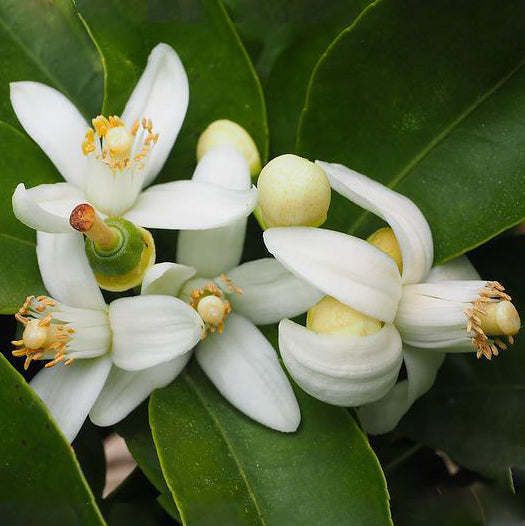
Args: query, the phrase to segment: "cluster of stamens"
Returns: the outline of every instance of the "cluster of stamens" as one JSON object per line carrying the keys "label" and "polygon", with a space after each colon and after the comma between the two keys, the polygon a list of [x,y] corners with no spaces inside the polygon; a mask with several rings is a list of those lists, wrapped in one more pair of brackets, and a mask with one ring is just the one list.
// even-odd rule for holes
{"label": "cluster of stamens", "polygon": [[[225,294],[215,283],[211,282],[202,287],[194,290],[190,293],[190,305],[198,312],[205,324],[205,330],[202,338],[206,337],[209,332],[213,333],[217,331],[222,335],[226,318],[230,313],[232,309],[229,301],[225,299]],[[232,280],[222,273],[220,279],[224,281],[229,291],[238,294],[242,294],[242,289],[234,286]]]}
{"label": "cluster of stamens", "polygon": [[[136,119],[129,131],[124,122],[117,116],[111,116],[107,118],[103,116],[97,116],[92,122],[94,129],[89,129],[82,144],[82,151],[85,156],[95,152],[96,158],[100,160],[114,171],[130,168],[133,163],[138,163],[139,169],[144,167],[143,161],[159,139],[159,134],[153,133],[153,125],[151,119],[143,118],[140,123]],[[145,133],[141,151],[132,156],[132,150],[136,136],[141,126]],[[97,149],[97,140],[99,144]]]}
{"label": "cluster of stamens", "polygon": [[44,367],[49,368],[62,362],[69,366],[75,360],[67,355],[67,345],[74,333],[74,329],[60,323],[54,323],[52,315],[48,310],[56,305],[54,301],[46,296],[29,296],[14,317],[25,326],[21,340],[12,341],[12,345],[18,348],[12,351],[14,357],[25,357],[24,369],[27,369],[33,360],[50,358],[50,360]]}
{"label": "cluster of stamens", "polygon": [[[511,297],[503,291],[506,289],[498,282],[487,282],[487,285],[479,292],[479,296],[470,306],[465,309],[465,314],[468,318],[467,325],[467,332],[473,335],[472,340],[472,344],[476,350],[476,356],[478,359],[483,356],[489,360],[494,356],[498,356],[500,351],[507,349],[508,345],[499,338],[494,339],[489,337],[483,328],[483,317],[488,315],[487,308],[489,304],[498,303],[502,301],[511,301]],[[512,335],[507,335],[508,344],[513,345],[514,339]]]}

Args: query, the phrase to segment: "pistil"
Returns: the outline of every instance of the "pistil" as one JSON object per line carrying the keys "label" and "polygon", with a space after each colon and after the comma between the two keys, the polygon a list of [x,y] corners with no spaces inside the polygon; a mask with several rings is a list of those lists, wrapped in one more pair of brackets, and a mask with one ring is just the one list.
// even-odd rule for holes
{"label": "pistil", "polygon": [[86,203],[76,205],[70,216],[70,224],[76,230],[83,233],[95,243],[99,247],[105,251],[109,251],[115,248],[120,239],[118,232],[106,224],[98,215],[93,207]]}

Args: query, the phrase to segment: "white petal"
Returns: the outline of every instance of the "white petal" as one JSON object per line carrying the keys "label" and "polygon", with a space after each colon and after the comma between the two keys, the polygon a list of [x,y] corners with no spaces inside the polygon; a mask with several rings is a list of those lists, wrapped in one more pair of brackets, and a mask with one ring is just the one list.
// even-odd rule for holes
{"label": "white petal", "polygon": [[189,352],[181,356],[169,361],[150,368],[139,371],[127,371],[113,366],[104,387],[90,413],[90,420],[98,426],[107,426],[115,424],[123,419],[150,395],[155,389],[164,387],[172,382],[182,370],[193,354]]}
{"label": "white petal", "polygon": [[463,255],[446,263],[433,267],[424,282],[430,283],[434,283],[442,281],[459,280],[480,280],[480,276],[472,264],[467,257]]}
{"label": "white petal", "polygon": [[131,126],[135,120],[145,118],[152,120],[154,133],[159,133],[159,140],[147,158],[147,162],[143,172],[144,186],[149,184],[158,174],[165,162],[173,146],[183,122],[187,109],[189,97],[189,89],[187,76],[184,67],[177,54],[168,44],[160,43],[151,52],[145,69],[125,107],[122,117],[127,126]]}
{"label": "white petal", "polygon": [[58,365],[49,369],[43,369],[35,377],[30,384],[52,413],[55,421],[70,443],[73,441],[102,389],[111,368],[111,361],[107,356],[95,359],[75,361],[71,366]]}
{"label": "white petal", "polygon": [[58,91],[41,83],[24,81],[26,82],[14,82],[10,84],[11,103],[19,121],[30,136],[42,149],[54,164],[65,180],[81,189],[83,188],[86,175],[86,158],[82,152],[82,143],[89,126],[83,117],[73,104],[63,95]]}
{"label": "white petal", "polygon": [[53,233],[70,233],[74,231],[69,222],[70,215],[75,206],[86,201],[83,193],[74,186],[68,183],[43,184],[27,190],[23,183],[19,183],[13,194],[12,201],[14,215],[23,223],[33,229]]}
{"label": "white petal", "polygon": [[217,388],[230,403],[251,418],[268,427],[284,432],[294,432],[300,423],[300,410],[289,382],[280,364],[275,350],[258,329],[248,320],[238,315],[232,314],[227,320],[223,334],[211,334],[197,347],[196,357],[200,365]]}
{"label": "white petal", "polygon": [[241,259],[244,243],[247,219],[242,218],[226,226],[208,230],[183,230],[178,234],[176,260],[185,265],[189,265],[197,269],[199,275],[212,278],[238,265]]}
{"label": "white petal", "polygon": [[279,345],[284,363],[294,379],[306,392],[319,399],[334,405],[349,406],[357,406],[380,399],[391,389],[397,378],[402,361],[402,344],[398,333],[394,326],[386,324],[382,329],[372,335],[360,337],[325,334],[318,334],[289,320],[283,320],[279,326]]}
{"label": "white petal", "polygon": [[400,245],[403,261],[403,282],[408,284],[421,282],[427,275],[432,265],[433,259],[433,243],[431,230],[425,218],[419,208],[408,198],[373,180],[342,165],[317,161],[315,162],[324,170],[329,179],[332,188],[355,203],[385,220],[393,230]]}
{"label": "white petal", "polygon": [[106,310],[106,305],[86,256],[84,246],[84,238],[80,233],[64,234],[53,234],[37,232],[37,257],[42,278],[45,286],[50,296],[72,307],[100,310]]}
{"label": "white petal", "polygon": [[325,293],[367,315],[389,323],[393,321],[401,293],[401,281],[397,267],[393,260],[383,252],[365,241],[342,233],[318,228],[292,227],[288,228],[272,228],[264,232],[264,240],[267,248],[286,268]]}
{"label": "white petal", "polygon": [[214,184],[227,188],[239,190],[248,190],[251,186],[251,178],[248,164],[243,155],[233,148],[225,146],[213,148],[202,157],[197,166],[191,179],[198,182]]}
{"label": "white petal", "polygon": [[141,226],[148,228],[175,229],[188,229],[197,230],[214,228],[227,225],[234,221],[249,215],[256,206],[257,194],[255,187],[248,190],[236,190],[226,189],[216,185],[191,181],[176,181],[170,183],[155,185],[140,194],[133,208],[123,216]]}
{"label": "white petal", "polygon": [[[261,325],[278,322],[285,318],[294,317],[305,312],[322,298],[325,294],[310,284],[294,275],[273,258],[266,258],[246,263],[229,271],[228,276],[236,287],[240,287],[244,293],[240,295],[233,293],[228,298],[235,312],[242,314],[256,324]],[[223,283],[218,282],[223,287]]]}
{"label": "white petal", "polygon": [[[246,227],[246,219],[242,218],[227,226],[210,230],[187,230],[179,232],[177,247],[177,261],[181,263],[195,267],[201,276],[214,277],[236,266],[240,262],[243,249]],[[193,176],[193,181],[204,183],[209,183],[236,190],[250,190],[251,182],[249,168],[244,156],[233,149],[228,147],[217,147],[204,155],[198,164]]]}
{"label": "white petal", "polygon": [[375,402],[362,406],[358,411],[361,422],[366,431],[372,434],[383,434],[393,430],[415,401],[432,387],[439,369],[444,359],[445,355],[441,352],[418,349],[407,346],[404,349],[404,359],[407,371],[407,379],[397,383],[385,397]]}
{"label": "white petal", "polygon": [[485,285],[485,281],[468,280],[470,281],[442,281],[435,283],[425,283],[405,286],[396,317],[395,323],[399,330],[404,342],[415,347],[428,348],[440,348],[447,352],[463,352],[474,351],[471,341],[472,335],[467,332],[467,316],[464,310],[471,305]]}
{"label": "white petal", "polygon": [[141,294],[144,295],[160,294],[177,297],[183,284],[194,276],[197,272],[194,268],[169,262],[165,262],[151,266],[145,273],[141,289]]}
{"label": "white petal", "polygon": [[176,298],[165,296],[152,295],[117,299],[110,304],[109,311],[110,324],[113,331],[113,341],[112,358],[117,367],[131,371],[149,368],[173,359],[190,351],[199,342],[203,329],[202,320],[195,310],[186,303]]}

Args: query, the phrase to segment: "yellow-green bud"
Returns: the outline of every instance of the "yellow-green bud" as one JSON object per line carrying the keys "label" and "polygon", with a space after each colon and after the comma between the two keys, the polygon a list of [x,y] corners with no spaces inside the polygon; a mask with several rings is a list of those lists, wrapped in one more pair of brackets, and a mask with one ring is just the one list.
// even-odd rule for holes
{"label": "yellow-green bud", "polygon": [[393,231],[390,227],[384,227],[374,232],[372,235],[368,237],[367,241],[387,254],[394,260],[398,267],[400,273],[402,273],[403,266],[401,250],[397,239]]}
{"label": "yellow-green bud", "polygon": [[308,160],[292,154],[286,154],[278,157],[269,162],[262,170],[258,180],[259,208],[258,212],[262,220],[261,224],[263,228],[296,226],[310,226],[317,227],[323,224],[326,220],[331,198],[331,191],[329,182],[323,170],[318,166]]}
{"label": "yellow-green bud", "polygon": [[208,126],[201,135],[198,141],[197,148],[197,162],[209,151],[216,147],[223,146],[229,146],[235,149],[244,156],[249,166],[252,177],[256,176],[261,170],[261,162],[259,152],[255,143],[250,135],[243,127],[236,123],[226,119],[215,121]]}
{"label": "yellow-green bud", "polygon": [[317,333],[323,333],[340,335],[359,336],[365,336],[370,335],[380,330],[383,324],[379,321],[360,312],[342,303],[330,296],[325,296],[322,300],[315,305],[308,311],[307,318],[307,327]]}

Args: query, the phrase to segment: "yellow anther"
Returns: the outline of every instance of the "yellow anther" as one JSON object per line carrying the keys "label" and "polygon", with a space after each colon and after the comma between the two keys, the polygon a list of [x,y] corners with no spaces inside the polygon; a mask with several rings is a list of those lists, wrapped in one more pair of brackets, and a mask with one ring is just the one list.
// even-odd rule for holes
{"label": "yellow anther", "polygon": [[82,151],[84,155],[87,155],[92,152],[96,149],[95,144],[95,139],[94,132],[92,129],[88,129],[86,133],[85,138],[82,144]]}
{"label": "yellow anther", "polygon": [[92,120],[93,127],[94,127],[97,134],[101,137],[105,137],[105,136],[107,132],[110,127],[110,123],[108,119],[105,117],[100,115],[98,116]]}
{"label": "yellow anther", "polygon": [[375,246],[390,256],[396,263],[401,274],[402,272],[403,266],[401,250],[397,239],[393,231],[390,227],[384,227],[374,232],[367,240],[369,243]]}
{"label": "yellow anther", "polygon": [[325,296],[322,300],[315,305],[308,311],[307,318],[307,327],[313,331],[318,333],[322,333],[355,336],[367,336],[380,330],[383,324],[379,321],[364,314],[342,303],[330,296]]}
{"label": "yellow anther", "polygon": [[259,199],[260,213],[264,227],[295,226],[320,226],[325,222],[331,198],[331,191],[329,182],[323,170],[308,160],[295,155],[287,154],[278,157],[269,162],[261,172],[257,183]]}
{"label": "yellow anther", "polygon": [[243,127],[236,123],[226,119],[215,121],[208,126],[201,135],[198,141],[197,148],[197,161],[199,161],[206,153],[214,148],[221,146],[230,146],[236,150],[244,156],[249,166],[252,177],[258,175],[261,169],[261,162],[259,153],[256,145],[249,133]]}

